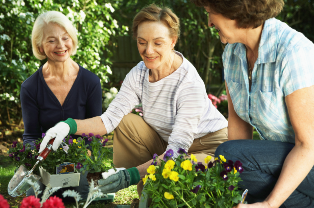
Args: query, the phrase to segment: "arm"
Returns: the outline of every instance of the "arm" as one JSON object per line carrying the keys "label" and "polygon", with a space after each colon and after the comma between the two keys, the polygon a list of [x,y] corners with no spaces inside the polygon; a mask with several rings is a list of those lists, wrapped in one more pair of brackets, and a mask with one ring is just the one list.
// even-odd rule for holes
{"label": "arm", "polygon": [[228,140],[250,139],[254,138],[253,137],[253,127],[248,123],[244,121],[236,114],[229,92],[227,85],[227,83],[225,83],[227,95],[228,105]]}
{"label": "arm", "polygon": [[237,208],[252,207],[269,207],[271,208],[278,207],[286,200],[305,178],[310,171],[314,164],[314,138],[313,140],[314,131],[313,127],[314,123],[314,86],[309,87],[297,90],[286,97],[286,102],[290,118],[295,134],[295,146],[287,156],[283,165],[281,173],[277,182],[274,188],[265,201],[261,203],[257,203],[250,205],[239,204]]}

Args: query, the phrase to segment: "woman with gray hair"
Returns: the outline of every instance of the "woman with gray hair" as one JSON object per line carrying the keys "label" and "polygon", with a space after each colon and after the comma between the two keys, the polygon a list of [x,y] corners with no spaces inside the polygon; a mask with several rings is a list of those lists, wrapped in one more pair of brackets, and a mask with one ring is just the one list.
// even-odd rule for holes
{"label": "woman with gray hair", "polygon": [[[50,128],[62,121],[68,118],[85,119],[101,115],[102,111],[102,93],[100,79],[94,74],[81,66],[72,60],[70,57],[76,53],[78,42],[75,28],[66,16],[59,12],[55,11],[49,11],[39,15],[34,24],[32,34],[32,47],[35,57],[40,60],[47,59],[47,62],[43,65],[31,76],[22,83],[20,96],[21,100],[22,114],[25,128],[23,139],[24,144],[28,143],[32,145]],[[74,188],[80,192],[83,198],[86,198],[88,193],[88,184],[85,177],[81,177],[80,187]],[[74,139],[79,136],[72,135]]]}

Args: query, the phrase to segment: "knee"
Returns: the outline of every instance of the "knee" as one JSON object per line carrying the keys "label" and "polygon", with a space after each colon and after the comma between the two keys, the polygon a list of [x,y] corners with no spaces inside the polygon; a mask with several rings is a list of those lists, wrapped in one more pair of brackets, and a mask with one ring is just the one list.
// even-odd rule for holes
{"label": "knee", "polygon": [[233,155],[237,152],[234,151],[239,151],[237,150],[241,149],[236,147],[239,146],[240,141],[238,140],[230,140],[232,141],[227,141],[223,143],[218,146],[215,152],[215,157],[218,157],[220,155],[224,155],[225,157],[229,155]]}

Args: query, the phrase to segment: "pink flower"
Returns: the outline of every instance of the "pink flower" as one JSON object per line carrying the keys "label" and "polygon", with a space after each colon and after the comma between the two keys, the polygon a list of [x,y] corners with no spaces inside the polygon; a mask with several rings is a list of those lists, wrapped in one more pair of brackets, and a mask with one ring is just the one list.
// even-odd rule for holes
{"label": "pink flower", "polygon": [[217,108],[217,103],[220,103],[222,101],[220,99],[215,96],[211,94],[208,94],[208,98],[211,100],[213,105]]}
{"label": "pink flower", "polygon": [[24,198],[21,204],[20,208],[40,208],[41,206],[39,198],[37,198],[34,196],[30,196],[25,198]]}
{"label": "pink flower", "polygon": [[219,98],[221,101],[227,100],[227,95],[222,94]]}
{"label": "pink flower", "polygon": [[54,197],[50,197],[47,201],[46,200],[43,204],[42,208],[65,208],[65,207],[61,199],[55,196],[52,196]]}
{"label": "pink flower", "polygon": [[6,199],[4,199],[4,198],[0,193],[0,208],[10,208],[10,207]]}

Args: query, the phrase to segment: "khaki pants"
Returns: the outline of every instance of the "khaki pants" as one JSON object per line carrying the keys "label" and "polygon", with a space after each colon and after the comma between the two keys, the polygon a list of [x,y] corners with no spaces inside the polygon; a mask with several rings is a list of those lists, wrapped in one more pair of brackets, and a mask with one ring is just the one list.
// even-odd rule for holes
{"label": "khaki pants", "polygon": [[[124,116],[120,123],[114,131],[113,150],[113,162],[116,168],[122,167],[127,168],[136,167],[152,159],[154,154],[161,155],[166,151],[167,143],[139,116],[131,113],[125,116]],[[195,139],[188,152],[190,154],[194,154],[199,162],[204,162],[204,158],[208,155],[214,156],[215,151],[217,147],[228,139],[228,132],[226,128],[206,135],[198,139]],[[138,185],[138,191],[140,195],[142,187],[142,180]]]}

